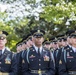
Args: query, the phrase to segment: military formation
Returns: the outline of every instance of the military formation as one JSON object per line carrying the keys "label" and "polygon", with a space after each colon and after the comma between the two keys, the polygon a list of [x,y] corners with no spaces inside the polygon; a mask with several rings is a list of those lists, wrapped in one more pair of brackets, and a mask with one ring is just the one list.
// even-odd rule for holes
{"label": "military formation", "polygon": [[10,52],[12,51],[8,48],[6,46],[8,33],[5,31],[0,31],[0,75],[76,75],[76,31],[74,30],[69,30],[64,34],[62,34],[48,38],[47,36],[47,39],[44,39],[44,35],[46,34],[44,30],[40,29],[35,29],[29,32],[31,33],[29,34],[16,44],[16,50],[17,52],[16,53]]}

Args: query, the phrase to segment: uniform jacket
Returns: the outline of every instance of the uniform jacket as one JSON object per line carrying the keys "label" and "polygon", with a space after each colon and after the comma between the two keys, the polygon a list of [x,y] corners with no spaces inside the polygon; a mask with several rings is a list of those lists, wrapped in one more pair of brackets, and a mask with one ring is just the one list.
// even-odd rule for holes
{"label": "uniform jacket", "polygon": [[26,50],[25,50],[23,51],[22,51],[16,54],[17,62],[18,75],[22,75],[23,71],[22,73],[23,70],[22,69],[24,65],[24,59],[23,58],[26,54]]}
{"label": "uniform jacket", "polygon": [[17,64],[16,59],[14,55],[10,50],[9,52],[6,48],[4,52],[1,56],[0,59],[0,71],[2,72],[6,72],[10,74],[8,75],[17,75]]}
{"label": "uniform jacket", "polygon": [[32,47],[29,49],[29,53],[27,50],[27,53],[25,57],[24,56],[25,65],[23,67],[23,75],[38,75],[40,74],[35,74],[31,73],[31,70],[40,70],[38,69],[43,70],[47,70],[46,74],[42,74],[45,75],[54,75],[55,71],[55,69],[53,61],[52,62],[50,51],[44,48],[43,48],[41,53],[40,56],[39,56],[34,47]]}
{"label": "uniform jacket", "polygon": [[72,51],[74,50],[68,46],[67,46],[64,51],[63,53],[62,51],[62,54],[60,58],[59,65],[59,75],[68,75],[68,72],[71,71],[76,71],[76,52]]}

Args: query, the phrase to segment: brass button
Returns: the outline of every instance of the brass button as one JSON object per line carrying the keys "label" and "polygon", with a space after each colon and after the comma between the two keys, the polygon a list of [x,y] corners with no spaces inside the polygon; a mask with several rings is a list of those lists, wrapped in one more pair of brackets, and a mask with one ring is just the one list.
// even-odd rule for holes
{"label": "brass button", "polygon": [[41,66],[41,64],[38,65]]}
{"label": "brass button", "polygon": [[40,68],[39,70],[41,70]]}

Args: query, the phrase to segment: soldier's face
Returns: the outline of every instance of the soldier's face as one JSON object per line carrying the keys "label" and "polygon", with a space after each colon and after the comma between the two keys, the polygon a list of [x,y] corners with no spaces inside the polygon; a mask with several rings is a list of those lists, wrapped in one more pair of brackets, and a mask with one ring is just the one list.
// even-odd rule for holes
{"label": "soldier's face", "polygon": [[44,40],[44,38],[42,37],[36,38],[38,37],[34,37],[33,40],[35,45],[37,46],[41,46]]}
{"label": "soldier's face", "polygon": [[66,41],[63,41],[62,39],[62,46],[66,46]]}
{"label": "soldier's face", "polygon": [[58,44],[56,43],[54,43],[53,48],[56,48],[54,49],[58,48]]}
{"label": "soldier's face", "polygon": [[76,45],[76,37],[74,38],[72,38],[72,45]]}
{"label": "soldier's face", "polygon": [[26,44],[22,44],[22,49],[25,50],[26,48]]}
{"label": "soldier's face", "polygon": [[34,41],[30,40],[29,41],[30,46],[34,45],[33,44],[33,42]]}
{"label": "soldier's face", "polygon": [[71,38],[69,38],[68,36],[67,40],[68,44],[70,44],[71,46],[72,42]]}
{"label": "soldier's face", "polygon": [[6,38],[2,39],[0,39],[0,47],[4,47],[7,42]]}
{"label": "soldier's face", "polygon": [[62,42],[58,41],[58,45],[61,46],[62,46]]}
{"label": "soldier's face", "polygon": [[31,42],[27,41],[27,47],[31,47],[30,43]]}
{"label": "soldier's face", "polygon": [[50,44],[44,44],[46,45],[44,47],[48,48],[49,50],[51,46],[50,45]]}
{"label": "soldier's face", "polygon": [[18,51],[16,52],[20,52],[22,50],[22,46],[20,45],[19,45],[16,50]]}

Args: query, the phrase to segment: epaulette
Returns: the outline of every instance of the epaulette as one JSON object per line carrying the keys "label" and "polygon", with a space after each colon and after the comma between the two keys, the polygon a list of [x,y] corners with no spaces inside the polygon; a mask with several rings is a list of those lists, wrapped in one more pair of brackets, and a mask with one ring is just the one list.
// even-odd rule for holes
{"label": "epaulette", "polygon": [[33,50],[33,47],[30,47],[29,50]]}
{"label": "epaulette", "polygon": [[5,48],[5,49],[8,53],[12,53],[12,51],[10,51]]}
{"label": "epaulette", "polygon": [[64,50],[69,50],[70,48],[71,47],[68,46],[64,47]]}
{"label": "epaulette", "polygon": [[31,47],[26,49],[28,50],[26,51],[30,50],[31,51],[35,48]]}

